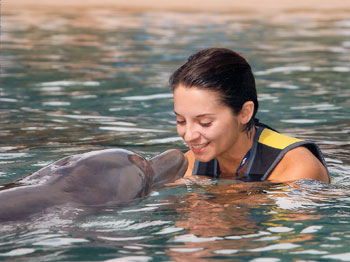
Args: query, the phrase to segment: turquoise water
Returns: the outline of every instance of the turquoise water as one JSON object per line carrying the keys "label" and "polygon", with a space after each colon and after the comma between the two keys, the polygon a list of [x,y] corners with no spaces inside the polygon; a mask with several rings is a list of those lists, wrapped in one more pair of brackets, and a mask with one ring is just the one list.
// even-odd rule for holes
{"label": "turquoise water", "polygon": [[186,148],[176,133],[171,96],[167,82],[169,76],[191,53],[210,46],[228,47],[243,53],[252,65],[256,76],[260,102],[259,119],[287,134],[316,141],[324,152],[333,180],[331,185],[304,180],[295,186],[254,184],[238,184],[230,180],[212,181],[204,178],[188,181],[186,185],[154,191],[148,198],[128,208],[118,209],[111,207],[96,214],[82,215],[83,211],[66,208],[55,209],[30,221],[0,226],[0,260],[11,261],[261,261],[350,261],[350,162],[349,158],[350,70],[350,10],[295,10],[281,14],[259,15],[253,12],[217,13],[142,12],[138,13],[120,12],[111,8],[60,8],[56,9],[35,8],[2,12],[0,103],[0,184],[14,181],[66,155],[98,149],[122,147],[150,157],[170,148]]}

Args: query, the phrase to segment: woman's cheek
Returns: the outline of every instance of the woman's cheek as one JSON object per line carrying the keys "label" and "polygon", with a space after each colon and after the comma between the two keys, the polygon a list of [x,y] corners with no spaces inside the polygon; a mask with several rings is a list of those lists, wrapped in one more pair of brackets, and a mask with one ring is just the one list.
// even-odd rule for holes
{"label": "woman's cheek", "polygon": [[185,133],[185,128],[183,126],[179,125],[177,125],[177,132],[179,136],[184,137]]}

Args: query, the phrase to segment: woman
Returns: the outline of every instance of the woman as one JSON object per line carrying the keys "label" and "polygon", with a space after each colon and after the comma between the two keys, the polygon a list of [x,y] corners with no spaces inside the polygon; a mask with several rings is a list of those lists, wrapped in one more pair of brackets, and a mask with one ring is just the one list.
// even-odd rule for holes
{"label": "woman", "polygon": [[239,179],[246,181],[258,181],[287,182],[309,178],[329,183],[329,175],[321,153],[316,144],[283,135],[258,122],[255,118],[258,108],[257,96],[254,77],[250,66],[244,58],[232,50],[221,48],[212,48],[203,50],[189,57],[188,61],[173,73],[169,80],[171,88],[174,94],[174,110],[177,121],[177,131],[191,149],[186,154],[189,161],[189,166],[185,176],[200,175],[206,175],[214,177]]}

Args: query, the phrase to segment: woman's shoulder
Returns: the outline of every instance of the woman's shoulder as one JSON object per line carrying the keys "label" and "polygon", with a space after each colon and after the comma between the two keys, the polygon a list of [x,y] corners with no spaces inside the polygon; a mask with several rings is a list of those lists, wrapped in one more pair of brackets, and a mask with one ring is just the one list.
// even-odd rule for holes
{"label": "woman's shoulder", "polygon": [[285,154],[279,163],[272,172],[268,179],[268,180],[272,181],[281,182],[285,182],[294,181],[302,179],[312,179],[321,181],[325,182],[329,182],[328,174],[326,169],[320,161],[312,154],[310,150],[303,146],[299,146],[292,149]]}

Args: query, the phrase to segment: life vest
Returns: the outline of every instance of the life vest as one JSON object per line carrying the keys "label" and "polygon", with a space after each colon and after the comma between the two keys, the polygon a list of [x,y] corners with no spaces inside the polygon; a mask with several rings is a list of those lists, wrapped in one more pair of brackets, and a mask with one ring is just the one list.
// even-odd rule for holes
{"label": "life vest", "polygon": [[[288,151],[300,146],[304,146],[313,153],[327,169],[326,164],[321,151],[317,145],[313,142],[299,139],[284,135],[270,129],[264,125],[257,127],[247,165],[242,180],[249,182],[256,181],[262,181],[266,180],[273,170]],[[217,159],[214,159],[208,162],[200,162],[196,160],[195,161],[192,175],[204,175],[216,178],[219,178],[220,170]]]}

